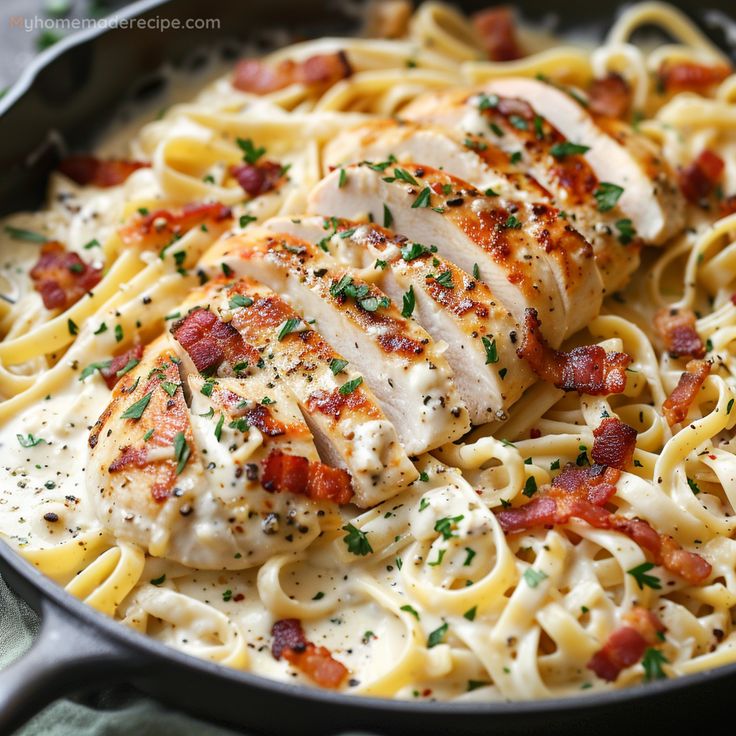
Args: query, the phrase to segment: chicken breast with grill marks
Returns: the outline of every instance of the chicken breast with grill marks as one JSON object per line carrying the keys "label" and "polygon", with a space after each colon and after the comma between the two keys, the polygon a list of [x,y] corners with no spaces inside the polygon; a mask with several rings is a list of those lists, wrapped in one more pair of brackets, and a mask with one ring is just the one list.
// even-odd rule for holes
{"label": "chicken breast with grill marks", "polygon": [[[361,507],[370,507],[398,493],[418,477],[418,473],[401,444],[395,428],[386,416],[358,368],[349,363],[283,299],[263,284],[245,278],[231,283],[215,282],[208,283],[208,303],[212,312],[222,317],[259,356],[258,365],[269,374],[269,382],[274,386],[283,386],[294,395],[311,430],[320,456],[329,466],[346,469],[351,474],[353,495],[352,502]],[[219,270],[219,261],[210,260],[211,268]]]}
{"label": "chicken breast with grill marks", "polygon": [[[475,425],[503,418],[506,410],[535,379],[528,366],[515,354],[520,332],[512,316],[486,285],[445,259],[426,250],[415,251],[407,239],[377,225],[356,223],[352,221],[303,216],[298,218],[276,217],[263,225],[277,234],[287,232],[328,249],[331,253],[367,270],[365,278],[375,278],[383,291],[424,327],[435,340],[443,340],[448,346],[445,356],[453,371],[455,384]],[[433,277],[437,273],[449,273],[443,281]]]}
{"label": "chicken breast with grill marks", "polygon": [[546,338],[556,347],[566,337],[586,325],[598,312],[602,297],[602,285],[590,245],[547,204],[509,203],[492,196],[485,196],[467,182],[421,164],[389,165],[382,172],[365,163],[331,173],[313,189],[309,201],[310,212],[327,216],[390,222],[395,231],[428,247],[433,246],[443,256],[471,274],[475,271],[519,322],[527,308],[537,309]]}
{"label": "chicken breast with grill marks", "polygon": [[[564,218],[592,244],[606,294],[621,288],[638,265],[641,241],[632,225],[616,207],[607,212],[600,212],[595,195],[600,183],[584,157],[578,152],[583,148],[567,146],[562,136],[545,121],[534,116],[529,105],[517,105],[526,117],[510,115],[516,126],[502,116],[499,123],[492,123],[504,136],[498,137],[488,131],[483,136],[464,133],[459,129],[441,128],[427,124],[381,120],[344,132],[325,148],[323,162],[328,171],[338,166],[368,160],[381,165],[392,156],[401,161],[420,161],[467,181],[483,192],[493,191],[503,200],[534,202],[549,201],[564,211]],[[510,161],[514,155],[523,157],[517,164]]]}
{"label": "chicken breast with grill marks", "polygon": [[[303,549],[325,529],[340,523],[336,504],[275,488],[264,489],[264,462],[274,452],[313,463],[319,459],[310,432],[288,391],[267,385],[266,374],[218,377],[215,369],[209,379],[202,377],[182,344],[165,334],[146,348],[140,364],[123,376],[114,389],[110,403],[90,433],[87,478],[100,520],[117,538],[137,543],[153,555],[202,569],[241,569],[261,564],[276,554]],[[197,309],[184,319],[197,319]]]}
{"label": "chicken breast with grill marks", "polygon": [[[621,218],[630,219],[637,234],[647,243],[656,244],[664,242],[682,229],[684,218],[683,202],[674,176],[654,144],[620,121],[593,116],[572,95],[544,81],[518,77],[494,79],[475,90],[458,90],[420,95],[400,112],[408,120],[429,122],[457,129],[463,133],[480,134],[507,150],[521,151],[522,161],[543,184],[555,188],[560,192],[565,189],[563,179],[572,175],[574,188],[599,190],[602,184],[620,186],[622,190],[615,204]],[[563,142],[584,146],[583,161],[571,159],[579,168],[551,166],[545,158],[553,145]],[[596,180],[585,183],[590,171]]]}
{"label": "chicken breast with grill marks", "polygon": [[[390,299],[376,286],[366,282],[354,271],[340,264],[317,246],[288,234],[255,229],[242,236],[233,237],[219,243],[204,258],[201,265],[214,264],[215,270],[225,264],[235,275],[256,278],[288,298],[301,314],[316,320],[315,327],[342,355],[358,368],[396,429],[400,440],[409,455],[419,454],[461,437],[470,427],[467,410],[455,388],[452,371],[443,355],[443,350],[415,321],[405,319]],[[405,417],[413,417],[409,424]]]}

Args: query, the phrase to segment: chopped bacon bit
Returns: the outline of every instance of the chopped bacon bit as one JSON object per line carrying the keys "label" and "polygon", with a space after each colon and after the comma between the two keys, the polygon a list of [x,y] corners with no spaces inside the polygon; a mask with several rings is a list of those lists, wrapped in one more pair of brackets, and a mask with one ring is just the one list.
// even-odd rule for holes
{"label": "chopped bacon bit", "polygon": [[196,227],[206,223],[220,224],[229,221],[232,217],[232,212],[230,208],[218,202],[213,203],[191,204],[185,205],[178,213],[167,210],[158,210],[136,218],[128,225],[119,231],[121,238],[126,245],[142,245],[148,248],[162,247]]}
{"label": "chopped bacon bit", "polygon": [[270,492],[287,492],[305,496],[313,500],[326,500],[341,504],[349,503],[353,495],[350,475],[345,470],[331,467],[317,461],[310,462],[307,458],[287,454],[275,449],[265,459],[262,464],[261,483],[264,489]]}
{"label": "chopped bacon bit", "polygon": [[610,72],[607,76],[593,81],[588,89],[589,109],[593,114],[615,118],[624,118],[631,106],[631,91],[627,81],[620,74]]}
{"label": "chopped bacon bit", "polygon": [[333,689],[339,687],[348,675],[348,670],[343,664],[334,659],[327,648],[317,646],[307,640],[300,621],[296,619],[283,619],[275,623],[272,628],[273,641],[272,646],[272,654],[277,661],[282,657],[295,667],[311,678],[320,686]]}
{"label": "chopped bacon bit", "polygon": [[681,375],[677,385],[662,405],[664,414],[670,426],[674,425],[684,420],[694,399],[711,370],[711,363],[701,360],[692,360],[686,364],[686,369]]}
{"label": "chopped bacon bit", "polygon": [[524,54],[517,39],[514,16],[511,8],[504,6],[486,8],[474,14],[471,19],[474,27],[490,60],[495,61],[509,61],[521,58]]}
{"label": "chopped bacon bit", "polygon": [[710,88],[720,83],[732,73],[732,69],[727,64],[720,64],[708,65],[690,61],[664,61],[660,67],[657,76],[662,89],[667,93],[689,91],[703,93],[707,92]]}
{"label": "chopped bacon bit", "polygon": [[617,418],[609,417],[603,419],[599,426],[593,431],[594,441],[591,456],[595,463],[612,467],[621,470],[625,469],[632,461],[637,439],[637,431],[629,425],[622,422]]}
{"label": "chopped bacon bit", "polygon": [[267,160],[251,164],[234,165],[229,168],[229,172],[247,194],[253,198],[276,189],[286,181],[282,165],[276,162]]}
{"label": "chopped bacon bit", "polygon": [[260,358],[258,351],[250,345],[246,344],[239,332],[230,324],[222,321],[210,311],[198,307],[172,325],[171,331],[176,340],[184,347],[199,372],[203,374],[212,374],[224,364],[227,364],[227,374],[231,374],[235,365],[242,362],[257,363]]}
{"label": "chopped bacon bit", "polygon": [[517,350],[518,356],[526,360],[535,374],[564,391],[575,391],[592,395],[602,395],[622,392],[626,385],[626,370],[632,359],[626,354],[617,352],[607,353],[602,347],[595,345],[577,347],[567,353],[551,349],[547,344],[539,329],[540,323],[536,309],[527,308],[525,312],[524,333],[521,346]]}
{"label": "chopped bacon bit", "polygon": [[691,164],[679,170],[678,175],[680,189],[687,200],[696,204],[709,195],[715,188],[723,173],[725,165],[723,159],[711,150],[705,148]]}
{"label": "chopped bacon bit", "polygon": [[533,428],[535,427],[531,428],[529,433],[531,439],[536,439],[541,437],[541,430],[538,428]]}
{"label": "chopped bacon bit", "polygon": [[499,510],[496,514],[499,523],[506,534],[536,527],[567,523],[573,517],[583,520],[595,528],[616,530],[626,535],[649,553],[656,564],[661,564],[668,570],[679,575],[692,584],[701,584],[710,574],[712,569],[710,564],[699,555],[681,549],[675,540],[666,535],[659,534],[644,520],[627,518],[611,512],[604,507],[614,495],[620,474],[618,469],[597,465],[586,469],[569,464],[553,481],[552,485],[541,489],[532,501],[518,508]]}
{"label": "chopped bacon bit", "polygon": [[640,661],[648,647],[660,643],[660,636],[666,629],[656,615],[640,606],[634,606],[631,611],[622,616],[627,623],[613,632],[606,641],[601,650],[595,653],[587,665],[597,676],[609,682],[615,681],[622,670],[635,664]]}
{"label": "chopped bacon bit", "polygon": [[719,203],[719,211],[720,217],[724,217],[736,213],[736,195],[730,195],[722,199]]}
{"label": "chopped bacon bit", "polygon": [[100,160],[93,156],[75,155],[63,159],[58,167],[60,172],[80,185],[91,185],[103,188],[115,186],[123,183],[135,171],[141,168],[149,167],[150,163],[122,160]]}
{"label": "chopped bacon bit", "polygon": [[655,328],[661,336],[666,350],[676,358],[683,356],[687,356],[695,358],[702,358],[706,353],[705,346],[696,329],[696,316],[692,310],[686,309],[675,309],[663,308],[658,311],[654,319]]}
{"label": "chopped bacon bit", "polygon": [[339,51],[332,53],[314,55],[300,62],[289,59],[281,61],[275,68],[257,59],[246,59],[239,62],[234,71],[233,85],[236,89],[260,95],[276,91],[297,83],[320,89],[326,89],[352,74],[352,68],[344,51]]}
{"label": "chopped bacon bit", "polygon": [[34,287],[41,295],[44,305],[48,309],[67,309],[98,284],[102,277],[102,269],[94,268],[81,259],[77,253],[67,251],[61,243],[53,241],[46,243],[42,246],[39,259],[30,271],[30,275],[34,283]]}
{"label": "chopped bacon bit", "polygon": [[131,360],[140,360],[143,354],[143,346],[139,344],[113,358],[109,366],[99,370],[109,389],[112,389],[121,377],[117,373],[126,367]]}

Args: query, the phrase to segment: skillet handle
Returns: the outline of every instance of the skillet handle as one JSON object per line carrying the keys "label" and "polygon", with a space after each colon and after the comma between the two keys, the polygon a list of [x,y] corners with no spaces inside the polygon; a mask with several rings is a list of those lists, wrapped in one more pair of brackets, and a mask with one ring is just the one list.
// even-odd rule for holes
{"label": "skillet handle", "polygon": [[125,651],[118,645],[85,628],[82,622],[60,609],[51,601],[43,599],[40,607],[41,629],[30,649],[23,655],[0,672],[0,734],[10,734],[53,701],[58,698],[89,686],[122,681],[145,667],[141,657]]}

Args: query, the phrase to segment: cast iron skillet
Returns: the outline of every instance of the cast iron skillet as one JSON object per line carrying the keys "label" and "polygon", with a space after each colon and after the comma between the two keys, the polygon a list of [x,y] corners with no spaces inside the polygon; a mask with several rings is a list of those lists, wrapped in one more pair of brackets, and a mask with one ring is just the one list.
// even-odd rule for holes
{"label": "cast iron skillet", "polygon": [[[477,734],[568,733],[588,728],[599,734],[671,729],[677,734],[690,723],[702,726],[732,695],[736,682],[736,665],[671,681],[661,681],[631,689],[573,699],[530,702],[471,704],[394,701],[353,697],[271,681],[196,659],[134,632],[104,616],[70,596],[2,542],[0,546],[0,570],[11,587],[41,615],[41,634],[27,654],[0,673],[0,733],[6,735],[58,696],[115,682],[128,682],[163,701],[205,718],[267,734],[327,734],[360,729],[386,734]],[[130,7],[124,16],[177,18],[214,16],[222,20],[220,31],[159,31],[122,29],[87,31],[45,52],[0,102],[0,213],[38,205],[42,201],[46,179],[64,147],[89,150],[93,135],[126,98],[155,89],[160,81],[157,72],[164,62],[185,65],[196,62],[194,51],[215,42],[252,40],[265,29],[287,27],[296,37],[355,31],[356,21],[345,2],[325,0],[269,0],[265,2],[230,2],[226,0],[145,0]],[[616,10],[616,0],[582,4],[573,0],[557,0],[555,10],[562,18],[561,28],[609,22]],[[549,13],[548,0],[518,0],[524,15],[535,20]],[[728,12],[732,0],[707,0],[707,6]],[[678,6],[690,6],[696,19],[704,18],[697,3],[679,1]],[[465,9],[474,10],[489,2],[460,2]]]}

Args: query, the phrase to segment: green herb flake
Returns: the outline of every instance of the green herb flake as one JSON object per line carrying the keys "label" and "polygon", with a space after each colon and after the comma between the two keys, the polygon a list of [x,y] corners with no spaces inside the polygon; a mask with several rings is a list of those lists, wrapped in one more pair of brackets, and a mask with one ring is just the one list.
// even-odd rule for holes
{"label": "green herb flake", "polygon": [[536,480],[533,476],[529,476],[526,480],[523,491],[522,492],[524,496],[531,498],[538,491]]}
{"label": "green herb flake", "polygon": [[121,415],[121,419],[130,419],[137,420],[141,418],[147,407],[151,399],[153,392],[151,391],[143,396],[142,398],[135,402],[124,411]]}
{"label": "green herb flake", "polygon": [[658,577],[646,574],[656,566],[653,563],[645,562],[627,571],[628,574],[632,575],[635,579],[639,588],[643,590],[645,586],[649,587],[655,590],[661,589],[661,582]]}
{"label": "green herb flake", "polygon": [[373,552],[373,550],[367,538],[368,533],[357,528],[352,524],[349,523],[341,528],[348,533],[343,539],[349,552],[354,555],[363,556]]}
{"label": "green herb flake", "polygon": [[251,306],[253,303],[253,299],[245,295],[239,294],[234,294],[229,300],[228,306],[232,310],[238,308]]}
{"label": "green herb flake", "polygon": [[301,322],[301,319],[297,318],[288,318],[283,324],[278,334],[277,338],[279,342],[284,340],[286,337],[297,329]]}
{"label": "green herb flake", "polygon": [[541,571],[536,570],[533,568],[529,568],[523,573],[523,577],[525,581],[530,588],[536,588],[543,580],[547,579],[548,575]]}
{"label": "green herb flake", "polygon": [[363,382],[363,378],[360,376],[348,381],[339,387],[339,394],[343,396],[347,396],[357,389]]}
{"label": "green herb flake", "polygon": [[597,203],[597,207],[600,212],[606,212],[611,210],[615,207],[623,193],[624,189],[620,186],[609,182],[600,182],[598,188],[593,193]]}
{"label": "green herb flake", "polygon": [[477,611],[477,605],[471,608],[465,612],[463,613],[463,617],[468,620],[470,621],[474,621]]}
{"label": "green herb flake", "polygon": [[166,574],[165,573],[160,576],[160,577],[153,579],[149,581],[152,585],[156,586],[160,586],[165,582],[166,578]]}
{"label": "green herb flake", "polygon": [[175,458],[177,461],[176,474],[180,475],[183,471],[190,456],[191,452],[185,437],[184,433],[180,431],[175,435],[173,443]]}
{"label": "green herb flake", "polygon": [[563,159],[568,156],[584,154],[590,150],[589,146],[578,144],[568,141],[564,141],[553,145],[549,150],[550,154],[558,160]]}
{"label": "green herb flake", "polygon": [[447,540],[458,535],[452,533],[453,526],[465,518],[462,514],[454,517],[444,517],[436,521],[433,529],[442,535],[443,539]]}
{"label": "green herb flake", "polygon": [[407,604],[400,607],[400,611],[401,610],[409,613],[417,619],[415,620],[420,620],[420,615],[411,605]]}
{"label": "green herb flake", "polygon": [[336,375],[342,372],[348,364],[347,360],[335,358],[331,360],[329,366],[332,373]]}
{"label": "green herb flake", "polygon": [[499,359],[497,347],[495,339],[492,340],[485,336],[482,336],[482,342],[486,356],[485,364],[487,365],[497,363]]}
{"label": "green herb flake", "polygon": [[40,444],[48,444],[46,440],[40,437],[36,437],[30,433],[28,435],[16,434],[17,440],[21,446],[25,448],[29,448],[34,447]]}
{"label": "green herb flake", "polygon": [[670,662],[660,650],[653,648],[648,648],[645,652],[641,662],[644,669],[644,682],[649,682],[660,679],[666,679],[667,675],[664,670],[662,665]]}
{"label": "green herb flake", "polygon": [[236,143],[243,153],[243,160],[250,165],[255,164],[266,152],[266,147],[256,147],[250,138],[245,139],[237,138]]}
{"label": "green herb flake", "polygon": [[427,648],[432,648],[442,643],[446,635],[447,631],[449,627],[447,621],[439,627],[431,632],[430,633],[427,640]]}

